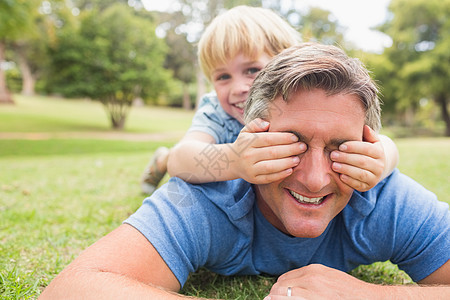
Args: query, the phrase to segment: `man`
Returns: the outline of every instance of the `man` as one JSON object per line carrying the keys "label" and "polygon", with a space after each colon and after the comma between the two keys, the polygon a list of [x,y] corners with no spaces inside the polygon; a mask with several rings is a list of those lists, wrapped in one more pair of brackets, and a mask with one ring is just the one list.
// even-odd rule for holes
{"label": "man", "polygon": [[[370,127],[378,130],[380,126],[380,110],[376,87],[365,68],[355,59],[349,58],[337,47],[312,44],[307,44],[287,50],[276,56],[255,80],[246,108],[246,121],[261,117],[270,123],[270,131],[292,132],[308,146],[291,176],[274,183],[253,186],[242,180],[196,185],[190,185],[175,177],[144,202],[140,209],[121,226],[86,250],[56,278],[42,294],[42,298],[125,298],[178,299],[181,295],[175,294],[191,272],[202,266],[222,274],[282,274],[268,297],[272,300],[286,298],[369,298],[424,297],[434,299],[450,294],[450,216],[447,204],[438,201],[434,195],[412,180],[396,171],[368,192],[355,192],[341,181],[338,173],[333,172],[331,157],[344,141],[351,148],[351,141],[361,141],[370,134]],[[420,284],[438,284],[438,286],[384,286],[365,283],[343,272],[362,264],[391,260]]]}

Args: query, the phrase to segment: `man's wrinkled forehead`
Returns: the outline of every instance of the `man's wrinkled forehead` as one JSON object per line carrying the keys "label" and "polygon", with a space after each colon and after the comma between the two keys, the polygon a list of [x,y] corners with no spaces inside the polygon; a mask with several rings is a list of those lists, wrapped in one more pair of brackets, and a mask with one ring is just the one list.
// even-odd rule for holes
{"label": "man's wrinkled forehead", "polygon": [[333,134],[328,135],[326,145],[337,146],[347,141],[361,141],[363,137],[363,131],[365,123],[365,111],[363,105],[359,100],[357,96],[349,94],[341,94],[326,96],[323,91],[316,90],[305,92],[300,91],[295,94],[285,102],[280,95],[268,105],[268,111],[265,119],[281,131],[290,132],[296,135],[300,141],[307,143],[316,135],[320,132],[326,132],[333,128]]}

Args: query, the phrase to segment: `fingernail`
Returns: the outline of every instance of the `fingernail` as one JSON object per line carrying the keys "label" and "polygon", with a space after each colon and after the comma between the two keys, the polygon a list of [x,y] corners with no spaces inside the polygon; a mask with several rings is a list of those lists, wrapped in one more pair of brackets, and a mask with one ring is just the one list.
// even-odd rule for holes
{"label": "fingernail", "polygon": [[263,121],[260,123],[261,127],[267,127],[269,124],[269,122],[265,121]]}
{"label": "fingernail", "polygon": [[294,156],[292,159],[293,163],[297,164],[299,161],[300,160],[298,156]]}
{"label": "fingernail", "polygon": [[331,159],[337,159],[339,157],[339,153],[336,151],[332,151],[330,155]]}
{"label": "fingernail", "polygon": [[298,137],[294,135],[292,135],[291,138],[293,142],[294,142],[298,141]]}
{"label": "fingernail", "polygon": [[342,166],[340,163],[334,162],[333,163],[333,170],[337,171],[341,170]]}
{"label": "fingernail", "polygon": [[348,145],[342,144],[339,146],[339,150],[344,151],[346,151],[348,147],[346,146]]}
{"label": "fingernail", "polygon": [[306,148],[306,144],[302,143],[300,143],[300,149],[301,151],[305,151],[307,147]]}

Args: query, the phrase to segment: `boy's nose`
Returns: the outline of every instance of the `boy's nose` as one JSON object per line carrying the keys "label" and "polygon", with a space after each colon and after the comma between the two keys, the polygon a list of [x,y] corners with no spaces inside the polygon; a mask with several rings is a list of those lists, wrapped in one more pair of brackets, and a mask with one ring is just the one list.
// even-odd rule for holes
{"label": "boy's nose", "polygon": [[233,94],[239,95],[241,94],[248,93],[250,89],[252,82],[248,82],[245,80],[236,80],[233,85]]}

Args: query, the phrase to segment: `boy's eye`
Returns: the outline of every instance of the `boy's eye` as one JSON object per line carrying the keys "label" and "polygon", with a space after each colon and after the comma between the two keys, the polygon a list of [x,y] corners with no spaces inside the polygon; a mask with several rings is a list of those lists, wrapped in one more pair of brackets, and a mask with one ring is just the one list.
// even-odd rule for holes
{"label": "boy's eye", "polygon": [[246,70],[246,74],[252,75],[255,74],[259,73],[261,70],[260,68],[252,67],[254,68],[250,68]]}
{"label": "boy's eye", "polygon": [[221,81],[226,80],[231,78],[232,77],[228,74],[221,74],[216,77],[216,81]]}

